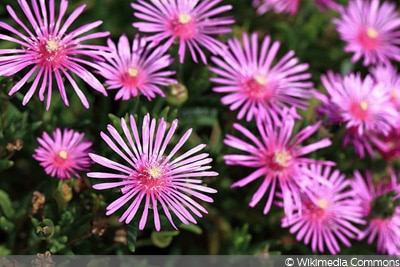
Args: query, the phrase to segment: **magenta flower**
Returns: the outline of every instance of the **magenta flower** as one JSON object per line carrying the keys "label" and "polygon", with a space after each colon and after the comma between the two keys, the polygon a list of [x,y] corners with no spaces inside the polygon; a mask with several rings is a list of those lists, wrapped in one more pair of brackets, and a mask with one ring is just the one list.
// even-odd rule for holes
{"label": "magenta flower", "polygon": [[125,165],[95,154],[90,154],[91,158],[97,163],[114,171],[115,172],[94,172],[88,173],[88,177],[104,179],[114,179],[118,181],[95,184],[94,188],[98,190],[121,187],[122,196],[110,204],[107,208],[107,215],[112,214],[129,202],[131,202],[119,221],[131,222],[138,212],[140,206],[144,201],[144,206],[138,229],[144,229],[148,216],[149,209],[153,211],[155,228],[158,232],[161,227],[160,223],[159,206],[175,229],[171,212],[177,216],[179,220],[185,224],[197,223],[192,214],[202,217],[200,212],[207,213],[206,209],[193,199],[190,195],[206,202],[213,202],[212,198],[200,192],[215,193],[217,190],[201,185],[203,181],[199,177],[215,176],[219,174],[208,170],[212,167],[208,165],[212,160],[207,153],[195,154],[204,148],[203,143],[181,154],[177,154],[189,137],[192,131],[190,128],[178,141],[176,145],[167,153],[167,147],[172,138],[177,127],[178,119],[174,120],[167,131],[168,123],[162,118],[157,127],[156,119],[151,119],[148,113],[144,118],[141,136],[139,133],[137,123],[131,114],[130,119],[130,126],[122,117],[121,122],[123,137],[118,132],[111,124],[107,128],[111,137],[102,132],[101,136],[110,148],[124,160],[129,165]]}
{"label": "magenta flower", "polygon": [[137,35],[134,39],[131,48],[128,39],[125,35],[121,35],[117,47],[111,39],[108,40],[108,46],[112,52],[104,54],[106,62],[99,62],[100,69],[99,74],[106,78],[106,82],[109,90],[118,89],[118,92],[115,97],[116,100],[120,99],[127,100],[132,97],[136,97],[140,94],[144,95],[149,100],[156,97],[156,94],[166,97],[164,93],[159,86],[167,86],[177,81],[167,77],[176,73],[175,71],[161,70],[171,65],[173,60],[170,56],[164,54],[164,49],[160,46],[154,49],[150,48],[145,38],[141,38]]}
{"label": "magenta flower", "polygon": [[400,187],[397,181],[397,178],[392,169],[390,180],[384,179],[379,182],[375,188],[372,177],[370,172],[366,172],[364,177],[357,171],[355,171],[352,186],[356,195],[361,201],[361,205],[365,218],[369,218],[369,224],[358,236],[360,240],[368,237],[367,241],[370,245],[377,238],[377,249],[379,253],[393,255],[400,255],[400,222],[399,191]]}
{"label": "magenta flower", "polygon": [[379,63],[389,63],[390,59],[400,60],[400,20],[395,4],[385,1],[381,5],[379,0],[350,0],[347,7],[343,8],[340,18],[333,19],[333,22],[336,26],[341,39],[346,42],[345,51],[353,53],[352,60],[354,63],[364,56],[363,64],[366,66]]}
{"label": "magenta flower", "polygon": [[295,15],[298,11],[300,3],[300,0],[253,0],[253,7],[257,8],[257,12],[260,16],[261,15],[269,11],[272,11],[276,13],[288,13],[291,15]]}
{"label": "magenta flower", "polygon": [[0,35],[0,39],[15,43],[20,48],[0,49],[0,76],[12,76],[29,67],[29,71],[10,89],[9,95],[13,95],[23,87],[29,79],[34,80],[23,100],[23,106],[29,101],[35,92],[39,89],[39,98],[42,102],[47,90],[47,102],[46,109],[49,109],[53,87],[53,76],[62,99],[67,106],[69,105],[64,78],[68,81],[86,108],[88,108],[89,104],[86,97],[71,74],[76,75],[96,90],[106,95],[105,89],[93,74],[82,65],[97,69],[97,65],[87,59],[97,59],[104,46],[86,44],[82,42],[107,36],[109,32],[100,32],[83,35],[103,23],[98,21],[84,25],[68,33],[68,29],[78,16],[83,12],[85,5],[78,7],[65,21],[63,26],[61,22],[66,12],[68,5],[68,0],[61,0],[58,18],[55,17],[55,0],[50,0],[48,9],[42,0],[38,6],[37,0],[31,0],[33,9],[30,8],[26,0],[18,1],[29,23],[25,24],[8,4],[6,8],[13,20],[21,27],[23,31],[18,30],[5,22],[0,22],[0,27],[10,33]]}
{"label": "magenta flower", "polygon": [[87,171],[92,163],[89,157],[89,153],[91,150],[92,143],[84,138],[84,134],[70,129],[64,129],[62,132],[58,127],[53,133],[51,138],[45,131],[37,140],[40,146],[34,150],[33,158],[40,162],[40,164],[44,169],[46,173],[52,177],[56,177],[62,180],[71,178],[74,176],[80,178],[78,171]]}
{"label": "magenta flower", "polygon": [[154,0],[150,0],[151,4],[143,0],[139,0],[131,5],[134,10],[135,8],[134,16],[143,21],[133,23],[133,26],[143,33],[150,33],[154,35],[149,36],[149,40],[157,44],[166,39],[166,48],[169,48],[176,39],[179,43],[179,49],[178,51],[180,63],[184,62],[186,47],[188,48],[193,59],[197,64],[197,58],[196,51],[200,56],[201,59],[206,65],[207,61],[206,56],[199,45],[204,47],[211,52],[215,54],[221,53],[222,50],[225,49],[225,45],[212,36],[231,32],[231,28],[226,26],[234,23],[234,19],[230,17],[213,17],[233,8],[231,5],[215,6],[223,0],[219,0]]}
{"label": "magenta flower", "polygon": [[290,233],[297,233],[296,240],[303,240],[306,245],[310,244],[313,252],[319,251],[323,253],[326,246],[331,254],[337,254],[340,250],[338,239],[347,246],[351,246],[349,239],[354,239],[362,232],[352,224],[365,224],[365,221],[362,219],[363,215],[359,200],[353,197],[354,193],[349,189],[350,185],[350,181],[342,174],[337,170],[332,171],[330,167],[323,169],[321,165],[317,166],[311,164],[310,171],[322,177],[331,183],[329,185],[316,182],[309,184],[306,191],[301,192],[301,205],[297,209],[292,217],[285,216],[282,221],[282,227],[290,227]]}
{"label": "magenta flower", "polygon": [[390,96],[382,83],[376,83],[373,78],[368,74],[363,80],[360,74],[355,74],[351,73],[340,79],[331,72],[326,75],[322,76],[321,80],[328,93],[330,99],[334,105],[338,108],[337,112],[342,119],[348,129],[354,128],[358,135],[362,136],[363,134],[372,132],[387,135],[392,127],[396,126],[398,122],[399,114],[390,100]]}
{"label": "magenta flower", "polygon": [[238,154],[225,155],[224,158],[227,165],[234,165],[246,167],[255,168],[255,170],[247,176],[231,185],[234,187],[243,187],[258,179],[263,180],[260,186],[249,203],[249,207],[254,207],[269,190],[266,204],[263,213],[267,214],[270,209],[276,189],[277,185],[279,186],[283,197],[283,206],[286,214],[290,215],[295,205],[299,202],[298,193],[302,186],[310,180],[314,179],[323,183],[324,179],[302,167],[305,164],[313,163],[320,164],[335,165],[331,162],[315,160],[304,156],[314,151],[331,145],[331,141],[327,138],[309,144],[301,147],[301,143],[317,131],[321,124],[320,122],[305,128],[291,137],[293,132],[294,125],[294,121],[291,117],[287,117],[279,126],[262,120],[257,120],[257,127],[260,137],[258,137],[244,127],[235,123],[234,128],[250,140],[250,142],[244,141],[232,135],[228,135],[224,141],[226,145],[237,149],[246,152],[248,155]]}
{"label": "magenta flower", "polygon": [[[294,55],[294,51],[290,51],[279,60],[275,59],[280,45],[279,41],[271,43],[271,36],[266,36],[263,40],[260,51],[258,48],[258,37],[255,33],[250,36],[243,34],[243,47],[237,38],[228,40],[229,50],[221,57],[213,57],[212,60],[217,66],[209,69],[220,77],[209,78],[211,81],[222,85],[213,88],[214,91],[220,93],[228,93],[221,100],[223,104],[229,105],[231,110],[241,109],[237,115],[238,119],[246,118],[249,122],[255,115],[263,117],[270,117],[276,120],[279,116],[283,116],[282,111],[292,107],[304,109],[307,107],[308,103],[302,99],[311,97],[311,92],[312,82],[306,81],[312,75],[304,72],[308,69],[308,64],[298,64],[298,60]],[[277,60],[275,64],[273,62]]]}

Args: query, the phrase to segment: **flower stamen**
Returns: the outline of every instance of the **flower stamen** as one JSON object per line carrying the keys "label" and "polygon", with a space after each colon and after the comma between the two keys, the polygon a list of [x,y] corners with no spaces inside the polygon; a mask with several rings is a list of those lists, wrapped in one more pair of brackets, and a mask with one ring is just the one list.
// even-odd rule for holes
{"label": "flower stamen", "polygon": [[328,201],[326,199],[320,198],[319,200],[318,198],[317,205],[318,207],[324,210],[326,210],[328,206]]}
{"label": "flower stamen", "polygon": [[59,50],[60,46],[60,42],[58,40],[54,39],[51,39],[47,41],[45,47],[48,53],[52,53],[58,50]]}
{"label": "flower stamen", "polygon": [[378,37],[378,32],[372,27],[368,27],[366,33],[368,37],[374,39]]}
{"label": "flower stamen", "polygon": [[288,166],[289,166],[290,161],[292,158],[288,151],[284,150],[279,150],[275,152],[274,157],[273,159],[276,164],[283,168],[285,168]]}
{"label": "flower stamen", "polygon": [[59,151],[58,155],[60,158],[65,160],[66,158],[67,160],[68,155],[67,151],[63,150]]}
{"label": "flower stamen", "polygon": [[186,24],[190,22],[192,18],[189,14],[183,13],[178,16],[178,21],[182,24]]}
{"label": "flower stamen", "polygon": [[139,71],[137,68],[133,67],[129,67],[127,73],[128,71],[128,75],[131,77],[136,77],[138,75]]}
{"label": "flower stamen", "polygon": [[149,178],[154,179],[158,179],[162,177],[162,168],[159,166],[153,166],[151,167],[147,170],[149,175]]}
{"label": "flower stamen", "polygon": [[256,74],[258,75],[254,75],[254,80],[260,85],[266,85],[267,83],[267,79],[262,75]]}

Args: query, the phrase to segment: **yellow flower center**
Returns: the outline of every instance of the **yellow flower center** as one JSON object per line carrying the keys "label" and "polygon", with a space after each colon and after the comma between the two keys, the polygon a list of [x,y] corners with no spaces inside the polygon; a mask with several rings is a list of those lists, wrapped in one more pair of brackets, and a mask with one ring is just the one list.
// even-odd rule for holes
{"label": "yellow flower center", "polygon": [[156,179],[160,178],[162,175],[162,168],[158,166],[153,166],[148,169],[149,178]]}
{"label": "yellow flower center", "polygon": [[192,18],[191,17],[189,14],[182,13],[184,14],[180,14],[178,18],[178,21],[182,24],[186,24],[190,22]]}
{"label": "yellow flower center", "polygon": [[366,101],[362,101],[361,100],[360,105],[361,110],[366,111],[368,108],[368,103]]}
{"label": "yellow flower center", "polygon": [[373,27],[369,27],[366,32],[368,37],[372,38],[376,38],[378,37],[378,33]]}
{"label": "yellow flower center", "polygon": [[131,77],[135,77],[137,76],[139,71],[138,69],[133,67],[129,67],[128,70],[128,75]]}
{"label": "yellow flower center", "polygon": [[68,154],[65,150],[61,150],[58,154],[58,155],[60,158],[65,160],[66,159],[67,159]]}
{"label": "yellow flower center", "polygon": [[266,85],[267,83],[267,81],[265,77],[261,75],[257,75],[259,74],[255,75],[254,76],[254,80],[260,85]]}
{"label": "yellow flower center", "polygon": [[318,207],[325,210],[328,206],[328,201],[322,198],[320,198],[317,203]]}
{"label": "yellow flower center", "polygon": [[47,41],[45,47],[48,53],[51,53],[57,51],[59,49],[60,45],[59,41],[55,39],[51,39]]}
{"label": "yellow flower center", "polygon": [[274,155],[274,162],[280,166],[283,167],[287,167],[289,165],[289,161],[290,161],[292,157],[291,156],[286,150],[279,150],[281,151],[276,151]]}

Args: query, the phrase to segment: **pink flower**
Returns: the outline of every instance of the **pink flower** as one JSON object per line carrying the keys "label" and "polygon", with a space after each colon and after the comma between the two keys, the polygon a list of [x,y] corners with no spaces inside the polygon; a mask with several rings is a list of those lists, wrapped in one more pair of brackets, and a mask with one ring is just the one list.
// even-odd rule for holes
{"label": "pink flower", "polygon": [[97,59],[105,47],[97,45],[84,44],[85,41],[108,36],[109,32],[100,32],[83,35],[103,23],[98,21],[84,25],[68,33],[68,29],[84,9],[86,5],[82,5],[73,11],[63,24],[61,22],[66,12],[68,5],[68,0],[61,0],[58,18],[55,17],[55,0],[50,0],[47,8],[44,1],[40,1],[39,6],[37,0],[31,0],[33,9],[30,8],[26,0],[19,0],[18,2],[29,23],[25,24],[11,7],[7,5],[6,9],[14,21],[21,27],[23,31],[18,30],[5,22],[0,22],[0,27],[7,31],[7,34],[0,34],[0,39],[14,43],[20,48],[0,49],[0,76],[12,76],[29,67],[29,71],[10,89],[9,95],[13,95],[18,91],[31,79],[33,82],[23,100],[23,106],[27,103],[39,87],[39,99],[43,102],[45,93],[47,90],[47,102],[46,109],[49,109],[53,87],[53,76],[62,99],[67,106],[69,105],[64,78],[68,81],[86,108],[88,108],[89,104],[86,97],[71,74],[80,78],[96,90],[106,95],[106,90],[93,74],[82,65],[97,69],[98,65],[88,60]]}
{"label": "pink flower", "polygon": [[328,92],[328,96],[316,91],[314,95],[321,101],[322,106],[315,108],[321,117],[326,115],[329,123],[340,125],[345,123],[347,130],[343,138],[343,145],[346,146],[350,144],[354,146],[356,153],[363,159],[366,151],[372,156],[374,156],[374,146],[382,150],[387,150],[387,147],[381,139],[381,136],[387,136],[399,122],[399,112],[395,107],[390,95],[387,84],[378,81],[368,74],[363,80],[359,74],[351,73],[343,77],[330,71],[321,77],[322,83]]}
{"label": "pink flower", "polygon": [[204,181],[198,177],[215,176],[219,174],[208,170],[212,167],[208,165],[212,160],[207,153],[196,154],[206,146],[202,144],[180,154],[179,151],[188,139],[192,131],[190,128],[169,151],[167,147],[171,140],[177,127],[178,119],[174,120],[167,131],[168,123],[162,118],[157,126],[156,119],[150,119],[149,113],[143,119],[142,133],[139,134],[137,123],[131,114],[129,126],[123,117],[121,121],[123,136],[111,125],[106,126],[110,136],[102,132],[101,136],[110,148],[128,164],[125,165],[96,154],[90,154],[91,159],[101,165],[113,170],[113,172],[94,172],[88,173],[88,177],[103,179],[113,179],[117,181],[96,184],[92,187],[100,190],[118,187],[122,187],[121,192],[122,196],[110,204],[107,208],[107,215],[112,214],[129,202],[129,206],[118,221],[131,222],[138,212],[140,206],[144,202],[143,212],[139,224],[139,229],[144,229],[148,216],[149,209],[153,211],[155,227],[157,231],[161,230],[159,211],[162,210],[175,229],[171,213],[175,214],[178,219],[185,224],[197,223],[192,214],[202,217],[201,212],[206,213],[208,211],[193,199],[197,198],[206,202],[213,202],[212,198],[201,192],[213,193],[217,190],[201,185]]}
{"label": "pink flower", "polygon": [[337,170],[332,171],[330,167],[323,168],[321,165],[310,165],[310,171],[320,176],[330,183],[329,185],[316,182],[310,183],[307,187],[306,191],[301,192],[301,206],[299,206],[292,217],[285,216],[282,221],[282,227],[290,227],[290,233],[297,233],[296,240],[303,240],[306,245],[310,244],[313,252],[319,251],[323,253],[326,246],[331,254],[337,254],[340,250],[338,239],[347,246],[351,246],[349,239],[355,238],[362,232],[352,224],[366,224],[362,217],[362,210],[358,199],[354,198],[354,193],[349,189],[350,185],[350,181],[342,174]]}
{"label": "pink flower", "polygon": [[186,47],[188,48],[193,60],[197,63],[197,58],[196,51],[200,56],[201,60],[206,64],[207,61],[206,56],[199,45],[203,46],[212,53],[217,54],[221,52],[226,47],[223,43],[212,37],[212,35],[224,34],[231,32],[231,28],[226,26],[235,23],[232,17],[213,17],[219,14],[227,11],[231,9],[232,5],[215,6],[223,0],[219,0],[154,0],[150,0],[151,4],[143,0],[138,0],[137,3],[132,3],[132,8],[135,9],[134,16],[143,21],[133,23],[133,26],[143,33],[150,33],[154,35],[149,36],[149,40],[157,44],[166,39],[166,48],[168,49],[176,39],[179,43],[179,51],[178,51],[180,63],[184,62]]}
{"label": "pink flower", "polygon": [[288,13],[291,15],[295,15],[298,11],[300,3],[300,0],[253,0],[253,5],[256,9],[257,7],[257,12],[260,16],[261,15],[271,10],[276,13]]}
{"label": "pink flower", "polygon": [[40,146],[34,150],[33,158],[40,162],[40,165],[44,168],[46,173],[52,177],[56,177],[62,180],[69,179],[73,176],[80,178],[78,171],[87,171],[92,163],[88,155],[91,150],[90,148],[92,144],[90,141],[84,139],[84,134],[73,131],[75,130],[66,129],[62,132],[58,127],[53,133],[53,137],[50,137],[45,131],[37,141],[39,142]]}
{"label": "pink flower", "polygon": [[310,180],[314,179],[323,183],[325,179],[307,170],[303,165],[311,163],[333,165],[333,162],[314,160],[303,156],[317,150],[331,145],[330,140],[326,138],[304,146],[300,144],[318,130],[321,124],[320,122],[305,128],[291,137],[293,132],[294,125],[294,121],[291,117],[287,117],[279,126],[262,120],[257,120],[257,126],[259,137],[248,130],[239,124],[234,123],[234,128],[246,137],[250,142],[242,140],[229,134],[224,141],[226,145],[245,152],[248,155],[238,154],[225,155],[224,158],[227,165],[232,165],[255,168],[255,170],[247,176],[231,185],[234,187],[243,187],[258,179],[263,180],[260,186],[249,203],[249,207],[254,207],[269,190],[266,204],[263,213],[266,214],[269,212],[277,186],[279,186],[283,197],[283,206],[286,214],[290,215],[294,207],[299,202],[298,193],[302,186]]}
{"label": "pink flower", "polygon": [[355,62],[364,56],[363,64],[366,66],[371,64],[384,63],[388,63],[391,59],[400,60],[400,20],[395,4],[385,1],[381,5],[379,0],[350,0],[347,7],[343,8],[340,18],[333,19],[333,22],[336,26],[341,39],[346,42],[345,51],[353,53],[352,61]]}
{"label": "pink flower", "polygon": [[280,43],[276,42],[271,43],[271,36],[264,37],[260,50],[258,46],[258,37],[255,33],[250,36],[243,34],[243,47],[237,38],[228,40],[230,50],[220,57],[213,57],[212,60],[217,66],[209,69],[220,77],[209,78],[211,81],[221,85],[213,88],[214,91],[220,93],[228,93],[221,100],[223,104],[229,105],[231,110],[235,110],[240,109],[237,116],[239,120],[245,117],[248,122],[256,115],[263,117],[270,117],[277,121],[278,117],[283,116],[282,111],[292,107],[304,109],[307,107],[308,103],[302,99],[311,97],[311,92],[312,82],[307,81],[312,75],[305,72],[308,68],[308,63],[298,64],[299,60],[294,55],[294,51],[290,51],[280,59],[276,59]]}
{"label": "pink flower", "polygon": [[107,89],[119,89],[115,97],[116,100],[120,99],[127,100],[132,97],[136,97],[140,94],[144,95],[149,101],[157,95],[166,96],[159,86],[167,86],[177,81],[167,77],[176,73],[175,71],[161,70],[171,65],[173,60],[170,56],[164,54],[165,50],[160,46],[154,49],[150,48],[144,37],[143,39],[136,35],[130,48],[128,39],[125,35],[121,35],[117,47],[111,39],[108,40],[108,46],[112,52],[104,54],[105,62],[99,62],[99,74],[106,78]]}
{"label": "pink flower", "polygon": [[329,98],[337,109],[337,112],[348,129],[354,128],[359,136],[361,136],[366,133],[379,133],[387,135],[392,127],[396,126],[398,122],[399,114],[393,105],[390,100],[390,96],[382,83],[376,83],[373,78],[368,74],[363,80],[360,74],[351,73],[342,78],[329,71],[327,75],[322,76],[321,80],[328,93]]}
{"label": "pink flower", "polygon": [[379,253],[393,255],[400,255],[400,229],[399,186],[396,176],[392,169],[390,180],[384,179],[379,182],[375,188],[372,177],[370,172],[366,172],[364,177],[357,171],[355,171],[352,186],[357,196],[361,201],[361,206],[363,209],[364,216],[369,219],[369,224],[359,235],[359,240],[366,238],[370,245],[377,238],[377,249]]}

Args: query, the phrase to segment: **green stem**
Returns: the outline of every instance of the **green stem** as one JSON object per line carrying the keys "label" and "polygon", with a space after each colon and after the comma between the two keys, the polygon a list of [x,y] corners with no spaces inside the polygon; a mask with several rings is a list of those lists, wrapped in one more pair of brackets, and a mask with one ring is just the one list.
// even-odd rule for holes
{"label": "green stem", "polygon": [[132,109],[130,110],[131,114],[135,114],[137,113],[138,105],[139,107],[140,96],[136,96],[138,97],[135,97]]}

